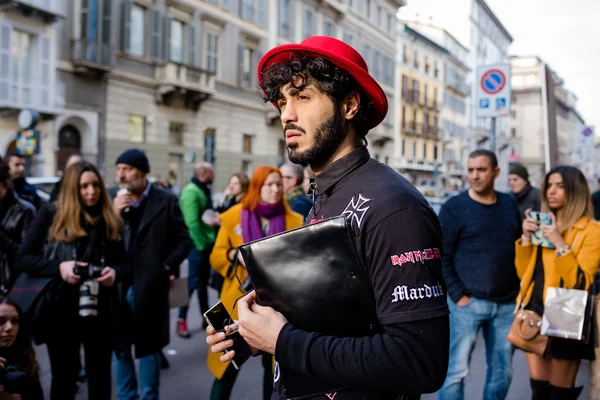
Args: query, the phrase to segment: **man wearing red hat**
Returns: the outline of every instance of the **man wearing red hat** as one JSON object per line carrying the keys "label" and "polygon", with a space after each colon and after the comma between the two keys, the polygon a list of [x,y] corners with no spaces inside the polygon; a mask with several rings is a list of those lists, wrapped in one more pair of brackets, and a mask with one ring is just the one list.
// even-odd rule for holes
{"label": "man wearing red hat", "polygon": [[[310,166],[316,175],[311,187],[318,197],[310,217],[312,221],[342,215],[346,217],[355,232],[358,252],[368,270],[376,302],[378,318],[384,329],[380,334],[359,338],[339,338],[305,331],[289,323],[284,316],[271,308],[257,305],[254,292],[238,302],[239,332],[253,349],[275,355],[277,361],[273,399],[293,398],[335,400],[362,399],[418,399],[421,393],[434,392],[442,386],[447,372],[449,345],[449,325],[446,289],[442,273],[441,255],[442,239],[439,221],[423,196],[405,179],[390,168],[370,158],[366,145],[366,134],[384,119],[388,108],[386,95],[376,81],[369,75],[366,63],[357,51],[343,42],[329,37],[310,37],[301,43],[279,46],[268,52],[259,63],[258,73],[265,100],[274,104],[279,110],[290,161]],[[216,354],[232,345],[231,341],[222,341],[225,335],[209,328],[207,341]],[[229,361],[234,355],[230,351],[220,357],[222,361]]]}

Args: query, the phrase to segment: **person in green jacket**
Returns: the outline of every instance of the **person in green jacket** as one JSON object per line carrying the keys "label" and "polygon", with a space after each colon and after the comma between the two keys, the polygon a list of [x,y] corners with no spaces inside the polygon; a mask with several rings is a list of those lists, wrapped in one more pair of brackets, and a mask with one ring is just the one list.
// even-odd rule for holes
{"label": "person in green jacket", "polygon": [[[195,165],[194,176],[189,184],[183,189],[180,199],[180,203],[185,223],[189,230],[189,234],[193,241],[194,245],[188,256],[189,269],[188,278],[188,289],[190,300],[195,289],[197,291],[202,321],[204,321],[203,315],[208,309],[208,284],[210,273],[209,257],[215,241],[217,227],[220,223],[218,217],[214,211],[210,186],[214,178],[212,165],[207,162],[200,162]],[[179,308],[179,315],[176,332],[181,338],[190,338],[190,334],[186,322],[188,306],[184,306]]]}

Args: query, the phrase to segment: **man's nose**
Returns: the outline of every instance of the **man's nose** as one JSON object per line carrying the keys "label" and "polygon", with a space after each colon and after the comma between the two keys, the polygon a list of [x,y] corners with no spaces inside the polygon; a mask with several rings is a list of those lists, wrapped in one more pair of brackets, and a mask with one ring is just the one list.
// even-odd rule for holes
{"label": "man's nose", "polygon": [[290,103],[291,104],[287,104],[285,108],[282,112],[280,117],[282,122],[284,126],[292,122],[296,122],[298,119],[295,110],[294,106]]}

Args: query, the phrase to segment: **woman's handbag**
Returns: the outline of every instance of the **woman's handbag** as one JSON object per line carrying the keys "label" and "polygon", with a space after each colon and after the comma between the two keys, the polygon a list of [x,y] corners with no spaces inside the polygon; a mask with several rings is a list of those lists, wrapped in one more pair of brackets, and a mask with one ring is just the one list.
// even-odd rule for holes
{"label": "woman's handbag", "polygon": [[544,357],[548,354],[550,347],[550,337],[541,334],[542,317],[538,314],[530,310],[525,310],[522,305],[521,308],[516,314],[507,338],[514,346],[528,352]]}
{"label": "woman's handbag", "polygon": [[541,330],[542,334],[565,339],[570,339],[587,343],[590,338],[591,324],[593,317],[593,295],[589,291],[577,289],[569,289],[561,287],[548,287],[546,293],[546,297],[542,321]]}

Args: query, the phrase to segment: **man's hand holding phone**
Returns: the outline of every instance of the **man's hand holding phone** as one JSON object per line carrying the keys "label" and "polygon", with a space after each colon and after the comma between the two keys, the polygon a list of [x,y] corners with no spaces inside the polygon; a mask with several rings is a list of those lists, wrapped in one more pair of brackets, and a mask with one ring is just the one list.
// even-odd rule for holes
{"label": "man's hand holding phone", "polygon": [[[225,327],[226,332],[218,332],[211,326],[209,325],[206,330],[207,335],[206,343],[211,346],[211,350],[214,354],[225,353],[220,356],[220,361],[224,363],[232,361],[236,354],[234,350],[226,351],[234,345],[234,340],[227,337],[226,333],[235,332],[239,326],[237,322],[233,324]],[[248,346],[253,355],[257,354],[260,351],[250,346]]]}

